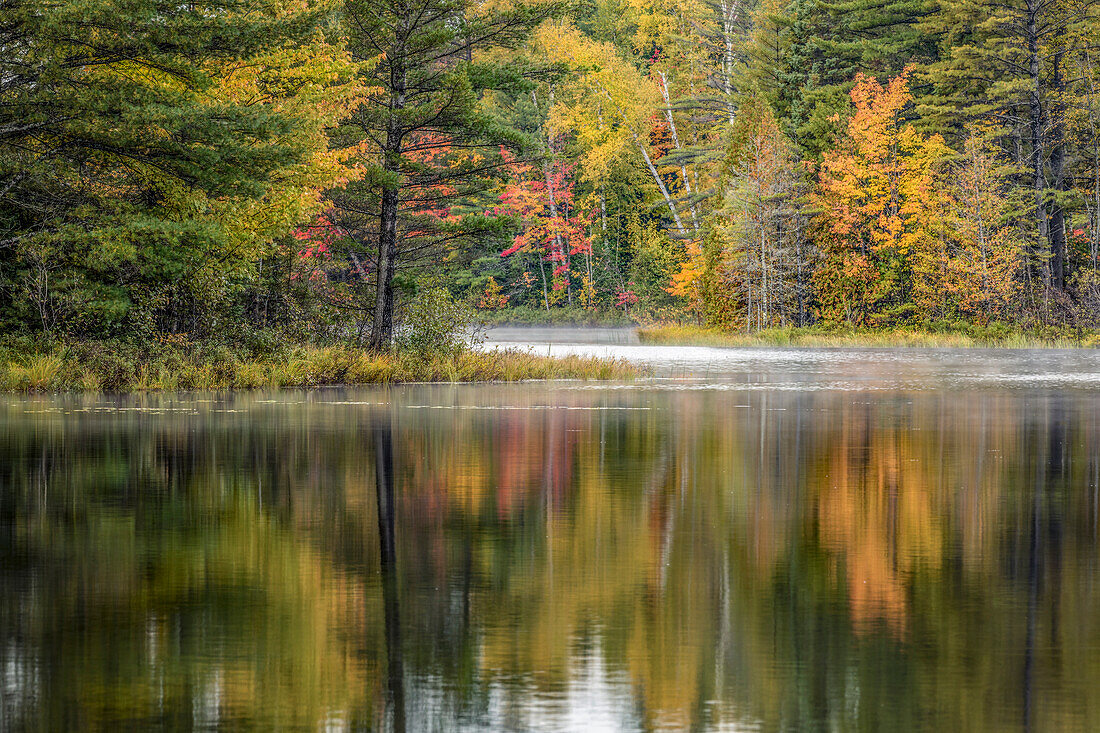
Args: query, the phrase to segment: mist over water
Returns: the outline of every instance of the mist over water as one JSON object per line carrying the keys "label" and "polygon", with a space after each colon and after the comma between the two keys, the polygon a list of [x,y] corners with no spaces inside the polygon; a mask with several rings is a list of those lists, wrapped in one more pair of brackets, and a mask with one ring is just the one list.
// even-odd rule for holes
{"label": "mist over water", "polygon": [[629,332],[491,333],[489,345],[617,355],[651,365],[655,378],[624,384],[413,385],[374,389],[118,397],[3,397],[0,415],[0,729],[95,729],[608,730],[1096,730],[1100,721],[1100,430],[1100,361],[1089,351],[678,349],[631,344]]}
{"label": "mist over water", "polygon": [[1059,387],[1092,389],[1100,386],[1100,352],[1090,349],[1057,350],[1005,349],[737,347],[680,346],[640,344],[633,329],[533,328],[495,328],[488,331],[484,348],[525,350],[547,355],[582,355],[624,359],[650,368],[657,382],[673,380],[684,382],[681,388],[791,390],[913,390]]}

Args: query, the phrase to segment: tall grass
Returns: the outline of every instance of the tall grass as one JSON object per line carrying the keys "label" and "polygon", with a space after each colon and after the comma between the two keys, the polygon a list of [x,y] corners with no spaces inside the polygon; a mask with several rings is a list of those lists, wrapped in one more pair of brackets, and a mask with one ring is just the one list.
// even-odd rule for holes
{"label": "tall grass", "polygon": [[65,361],[57,354],[31,354],[21,361],[10,361],[5,369],[0,369],[0,387],[7,391],[37,391],[48,390],[50,386],[58,381],[65,367]]}
{"label": "tall grass", "polygon": [[849,330],[833,331],[811,328],[772,328],[748,334],[727,332],[698,326],[671,325],[646,327],[638,329],[639,340],[644,343],[674,345],[831,347],[915,347],[938,348],[1078,348],[1098,345],[1094,336],[1080,340],[1063,337],[1043,337],[1017,331],[973,328],[965,331],[935,331],[900,329],[876,330]]}
{"label": "tall grass", "polygon": [[379,354],[342,346],[293,346],[272,355],[240,357],[225,349],[161,348],[150,350],[109,342],[50,345],[27,353],[9,345],[0,347],[0,391],[13,392],[42,391],[104,391],[115,392],[237,389],[385,384],[411,382],[468,382],[567,379],[629,380],[639,375],[640,369],[623,361],[578,356],[548,357],[522,351],[486,351],[458,350],[448,353],[427,355],[414,352]]}

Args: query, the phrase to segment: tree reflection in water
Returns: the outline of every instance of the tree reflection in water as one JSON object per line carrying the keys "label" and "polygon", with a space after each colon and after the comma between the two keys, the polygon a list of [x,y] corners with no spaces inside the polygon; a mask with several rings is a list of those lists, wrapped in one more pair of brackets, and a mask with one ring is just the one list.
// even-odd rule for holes
{"label": "tree reflection in water", "polygon": [[1087,393],[1021,391],[880,393],[565,389],[528,385],[513,388],[445,387],[238,397],[229,402],[149,396],[111,402],[64,397],[9,401],[0,408],[0,729],[319,727],[383,730],[657,728],[1079,730],[1100,727],[1092,690],[1100,680],[1100,565],[1097,554],[1100,400]]}
{"label": "tree reflection in water", "polygon": [[405,702],[397,560],[395,533],[395,500],[392,433],[389,416],[382,416],[375,419],[374,430],[376,487],[378,510],[378,526],[386,643],[387,675],[386,700],[394,733],[405,733]]}

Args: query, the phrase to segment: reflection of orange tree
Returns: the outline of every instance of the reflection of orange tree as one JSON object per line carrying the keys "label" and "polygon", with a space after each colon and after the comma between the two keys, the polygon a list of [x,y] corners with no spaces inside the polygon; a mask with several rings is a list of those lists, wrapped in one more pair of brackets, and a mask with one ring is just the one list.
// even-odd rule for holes
{"label": "reflection of orange tree", "polygon": [[[960,572],[987,616],[1013,587],[1002,578],[1006,519],[1016,513],[1026,531],[1028,504],[1011,509],[1006,489],[1027,480],[1030,469],[1019,468],[1021,447],[1049,440],[1023,433],[1019,401],[976,395],[927,396],[911,404],[888,401],[869,404],[848,395],[737,398],[744,410],[706,394],[685,394],[670,402],[673,418],[572,411],[462,411],[411,427],[407,453],[427,457],[414,466],[404,507],[409,557],[430,565],[433,582],[454,577],[457,561],[469,562],[473,579],[467,598],[477,674],[522,698],[531,688],[513,689],[507,681],[522,678],[542,692],[559,692],[593,653],[599,653],[608,672],[629,679],[646,725],[684,727],[727,720],[739,710],[708,707],[707,700],[744,700],[761,719],[809,722],[820,706],[839,711],[855,683],[869,706],[889,695],[889,681],[849,676],[886,666],[928,682],[924,695],[951,701],[948,719],[981,729],[981,685],[1004,685],[1013,665],[990,664],[963,694],[959,678],[968,658],[997,659],[983,646],[993,638],[969,627],[973,620],[951,595],[959,592],[944,568],[956,551]],[[932,660],[902,655],[900,644],[918,637],[938,649]],[[903,721],[909,712],[898,704],[890,720]],[[1090,606],[1062,598],[1076,608],[1074,618]],[[1020,618],[994,622],[1021,629]]]}
{"label": "reflection of orange tree", "polygon": [[936,477],[927,474],[940,468],[922,455],[908,430],[874,425],[874,417],[862,406],[846,405],[842,412],[842,425],[837,441],[830,446],[827,475],[816,491],[816,502],[822,542],[835,556],[846,584],[853,622],[857,631],[867,633],[878,622],[885,622],[893,634],[903,635],[908,623],[908,581],[916,565],[938,566],[942,556],[943,529],[938,518],[946,514],[942,493],[936,492]]}
{"label": "reflection of orange tree", "polygon": [[425,421],[404,434],[403,454],[423,457],[406,466],[408,494],[401,498],[406,531],[416,538],[415,562],[436,582],[446,582],[460,553],[454,543],[473,543],[470,567],[491,585],[472,590],[470,617],[480,619],[478,665],[487,679],[532,675],[539,689],[557,689],[583,661],[583,649],[598,645],[611,673],[629,673],[651,723],[676,725],[691,719],[700,702],[715,691],[711,668],[721,604],[730,600],[719,573],[729,536],[745,537],[746,531],[730,532],[722,506],[729,496],[722,485],[698,486],[712,471],[698,475],[696,458],[708,463],[718,456],[732,468],[741,449],[720,434],[687,429],[671,442],[664,422],[653,422],[652,415],[560,410],[502,411],[456,410],[444,420]]}
{"label": "reflection of orange tree", "polygon": [[441,440],[426,431],[405,435],[404,454],[425,456],[426,460],[410,463],[407,482],[414,492],[408,499],[417,502],[430,516],[459,508],[476,514],[492,507],[502,520],[523,509],[535,494],[555,504],[562,502],[564,492],[572,485],[579,421],[587,419],[580,413],[558,410],[533,409],[495,412],[492,421],[480,425],[469,420],[455,420],[455,432]]}

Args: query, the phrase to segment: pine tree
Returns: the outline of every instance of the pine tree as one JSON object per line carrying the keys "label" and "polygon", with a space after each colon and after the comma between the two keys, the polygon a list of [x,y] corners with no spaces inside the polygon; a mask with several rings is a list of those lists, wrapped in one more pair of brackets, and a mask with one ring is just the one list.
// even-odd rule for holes
{"label": "pine tree", "polygon": [[[764,3],[758,12],[750,54],[758,57],[766,48],[769,55],[767,76],[775,86],[773,102],[778,116],[797,143],[803,160],[818,162],[843,130],[850,109],[847,94],[857,73],[884,79],[900,73],[907,64],[916,61],[932,61],[938,51],[936,44],[918,33],[914,25],[929,12],[928,0],[789,0],[785,5]],[[762,68],[757,60],[754,68]]]}
{"label": "pine tree", "polygon": [[522,87],[526,83],[519,71],[499,58],[482,60],[481,54],[520,43],[537,23],[558,9],[554,3],[505,4],[485,9],[463,0],[351,0],[344,5],[344,21],[352,54],[361,61],[382,57],[365,81],[382,92],[358,108],[332,137],[340,148],[358,141],[365,152],[360,158],[365,177],[332,194],[334,222],[346,233],[355,274],[363,281],[373,276],[373,292],[362,288],[361,307],[370,314],[370,348],[381,351],[390,348],[394,331],[395,279],[398,269],[421,265],[430,257],[441,258],[448,246],[490,225],[485,216],[463,214],[459,207],[483,194],[506,162],[498,153],[501,145],[524,149],[531,141],[483,111],[479,96],[486,90]]}
{"label": "pine tree", "polygon": [[920,26],[921,32],[938,39],[942,49],[940,60],[929,65],[923,75],[929,84],[917,107],[930,128],[942,129],[960,143],[965,138],[968,124],[984,121],[1001,129],[1000,144],[1013,153],[1022,173],[1018,180],[1031,191],[1031,205],[1018,214],[1032,234],[1032,268],[1043,284],[1043,300],[1047,301],[1052,291],[1065,290],[1072,264],[1067,261],[1066,232],[1068,225],[1066,206],[1072,182],[1069,162],[1073,159],[1066,115],[1074,95],[1074,77],[1088,81],[1074,72],[1086,64],[1077,63],[1092,45],[1093,29],[1098,21],[1096,3],[1055,0],[1017,0],[1007,3],[984,0],[941,0],[936,9]]}
{"label": "pine tree", "polygon": [[[5,327],[101,333],[125,328],[180,325],[179,300],[200,300],[198,273],[212,263],[235,260],[237,243],[228,233],[233,206],[268,195],[273,177],[304,163],[311,153],[304,117],[286,114],[265,103],[246,103],[220,92],[221,73],[236,61],[305,44],[315,36],[327,13],[317,7],[219,0],[201,7],[154,0],[136,0],[122,4],[71,0],[53,3],[17,0],[0,5],[0,258],[0,305]],[[204,295],[217,299],[225,292],[220,287]]]}

